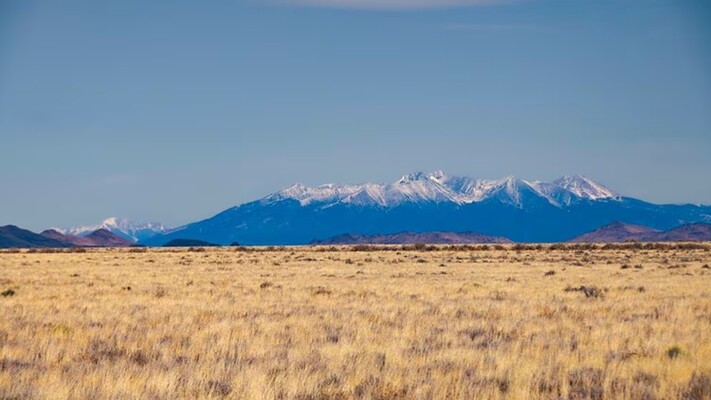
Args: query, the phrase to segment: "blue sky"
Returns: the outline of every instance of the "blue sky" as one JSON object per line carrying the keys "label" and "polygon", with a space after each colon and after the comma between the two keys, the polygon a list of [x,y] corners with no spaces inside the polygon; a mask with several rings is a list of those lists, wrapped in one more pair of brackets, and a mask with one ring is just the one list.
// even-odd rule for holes
{"label": "blue sky", "polygon": [[112,215],[182,224],[206,217],[233,205],[252,200],[292,183],[392,181],[408,171],[438,169],[473,177],[496,178],[508,175],[545,180],[569,174],[585,174],[627,195],[660,203],[675,202],[711,203],[711,6],[704,0],[432,0],[154,1],[5,1],[0,6],[0,225],[11,223],[38,230],[49,226],[91,223]]}

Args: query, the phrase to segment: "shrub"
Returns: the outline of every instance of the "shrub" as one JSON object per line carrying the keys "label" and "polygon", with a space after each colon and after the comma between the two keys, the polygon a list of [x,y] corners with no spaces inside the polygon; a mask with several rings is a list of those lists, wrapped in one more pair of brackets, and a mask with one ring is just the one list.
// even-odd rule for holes
{"label": "shrub", "polygon": [[157,298],[161,298],[165,297],[167,293],[165,288],[161,287],[157,287],[154,292],[154,296]]}
{"label": "shrub", "polygon": [[224,381],[210,380],[207,384],[208,393],[216,395],[219,397],[227,397],[231,392],[232,394],[233,389],[230,383]]}
{"label": "shrub", "polygon": [[582,368],[570,372],[568,376],[569,392],[569,399],[578,399],[603,400],[604,388],[603,384],[604,380],[604,375],[602,369],[592,368]]}
{"label": "shrub", "polygon": [[677,358],[682,354],[682,350],[679,346],[675,345],[666,350],[666,354],[668,358],[673,359]]}
{"label": "shrub", "polygon": [[332,294],[332,291],[329,290],[322,286],[319,286],[313,290],[313,294],[316,295],[321,295],[323,294],[328,295]]}
{"label": "shrub", "polygon": [[374,247],[375,246],[364,244],[358,244],[360,245],[355,245],[351,247],[352,251],[373,251]]}
{"label": "shrub", "polygon": [[427,249],[427,245],[424,243],[417,243],[412,246],[412,249],[419,251],[423,251]]}
{"label": "shrub", "polygon": [[607,289],[603,289],[593,286],[583,286],[576,287],[567,287],[564,292],[569,292],[576,291],[583,292],[587,298],[604,298],[604,293]]}
{"label": "shrub", "polygon": [[682,397],[684,399],[707,399],[711,398],[711,376],[704,374],[698,374],[694,373],[687,385],[687,387]]}

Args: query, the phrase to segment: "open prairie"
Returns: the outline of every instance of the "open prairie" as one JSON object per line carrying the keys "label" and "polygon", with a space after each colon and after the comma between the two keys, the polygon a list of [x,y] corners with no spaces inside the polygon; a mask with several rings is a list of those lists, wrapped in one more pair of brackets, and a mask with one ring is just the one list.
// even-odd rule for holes
{"label": "open prairie", "polygon": [[0,399],[404,399],[709,399],[711,392],[711,245],[607,245],[540,246],[392,247],[245,249],[115,249],[66,252],[0,251]]}

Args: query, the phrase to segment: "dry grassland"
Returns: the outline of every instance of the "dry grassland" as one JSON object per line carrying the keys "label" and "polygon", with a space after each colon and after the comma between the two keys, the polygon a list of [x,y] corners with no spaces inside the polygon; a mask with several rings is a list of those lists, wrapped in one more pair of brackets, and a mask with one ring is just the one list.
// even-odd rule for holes
{"label": "dry grassland", "polygon": [[96,250],[72,253],[0,252],[0,399],[530,399],[710,399],[711,386],[711,244],[704,249],[523,249],[462,249],[362,251],[303,247],[283,250],[241,251],[232,248],[179,250]]}

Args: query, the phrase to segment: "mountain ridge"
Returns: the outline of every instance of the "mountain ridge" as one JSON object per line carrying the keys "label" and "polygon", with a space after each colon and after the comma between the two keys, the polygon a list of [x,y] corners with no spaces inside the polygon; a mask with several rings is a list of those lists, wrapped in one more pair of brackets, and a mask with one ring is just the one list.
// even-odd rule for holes
{"label": "mountain ridge", "polygon": [[616,221],[570,240],[570,242],[585,243],[604,243],[634,241],[641,242],[696,241],[711,241],[711,224],[705,223],[695,223],[685,224],[666,230],[657,230],[644,226],[623,223]]}
{"label": "mountain ridge", "polygon": [[484,235],[508,238],[517,242],[559,242],[568,240],[612,222],[620,220],[661,230],[692,222],[711,222],[711,207],[694,205],[658,205],[621,195],[590,178],[574,175],[547,182],[529,181],[508,177],[494,181],[446,175],[442,170],[430,173],[410,173],[389,184],[328,184],[315,187],[295,184],[256,200],[231,207],[209,218],[180,227],[142,242],[147,245],[162,245],[173,239],[196,239],[218,244],[240,243],[246,245],[290,245],[307,244],[318,238],[329,238],[347,232],[363,235],[371,235],[405,231],[418,232],[478,232]]}
{"label": "mountain ridge", "polygon": [[67,247],[71,247],[72,245],[65,242],[61,242],[52,238],[45,237],[30,231],[18,227],[14,225],[8,225],[4,226],[0,226],[0,248],[31,248],[54,247],[60,248]]}
{"label": "mountain ridge", "polygon": [[390,184],[376,183],[350,184],[328,184],[312,187],[297,183],[259,199],[264,203],[276,202],[291,199],[299,201],[301,205],[308,205],[313,203],[367,205],[376,205],[390,207],[407,202],[449,202],[459,204],[480,202],[495,197],[508,200],[513,206],[522,207],[520,195],[526,191],[544,198],[552,204],[558,206],[569,205],[571,198],[596,200],[603,199],[615,199],[619,197],[615,192],[589,178],[579,175],[566,176],[550,182],[528,181],[510,176],[495,180],[477,179],[461,176],[450,176],[439,170],[430,173],[416,172],[404,175],[398,180]]}
{"label": "mountain ridge", "polygon": [[73,246],[80,247],[129,247],[135,245],[135,242],[129,240],[121,237],[113,233],[106,229],[99,229],[84,236],[76,236],[64,234],[54,229],[49,229],[40,233],[40,235],[55,240],[66,243]]}
{"label": "mountain ridge", "polygon": [[81,225],[68,228],[53,227],[49,229],[56,231],[64,235],[83,237],[89,235],[99,230],[106,230],[120,237],[133,242],[140,242],[158,234],[166,233],[173,228],[157,222],[137,222],[125,218],[109,217],[104,220],[100,223],[95,225]]}
{"label": "mountain ridge", "polygon": [[488,244],[513,243],[508,238],[488,236],[472,232],[400,232],[391,234],[362,235],[358,234],[345,234],[339,235],[323,240],[315,240],[310,243],[314,245],[341,245],[364,244],[415,244],[419,243],[430,244],[473,244],[477,243]]}

